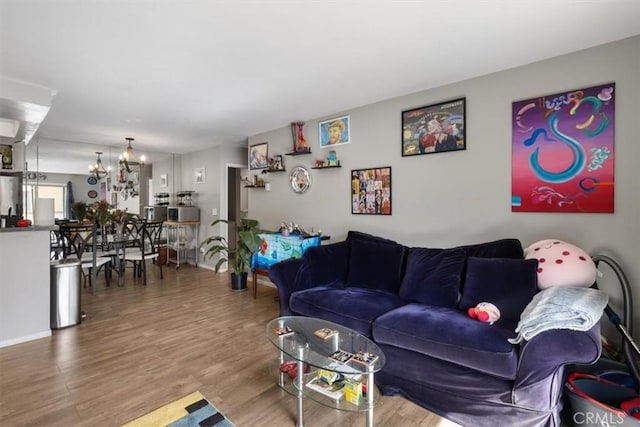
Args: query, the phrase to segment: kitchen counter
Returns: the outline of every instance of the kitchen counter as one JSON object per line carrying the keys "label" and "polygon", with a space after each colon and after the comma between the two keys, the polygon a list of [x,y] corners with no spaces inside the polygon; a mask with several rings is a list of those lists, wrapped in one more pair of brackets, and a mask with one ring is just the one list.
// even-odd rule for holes
{"label": "kitchen counter", "polygon": [[0,228],[0,233],[8,232],[12,232],[35,231],[46,231],[57,230],[58,226],[53,225],[51,226],[40,226],[18,227],[10,227]]}
{"label": "kitchen counter", "polygon": [[30,227],[16,227],[0,229],[0,270],[2,274],[0,281],[0,347],[7,346],[50,336],[50,231],[56,226],[32,226]]}

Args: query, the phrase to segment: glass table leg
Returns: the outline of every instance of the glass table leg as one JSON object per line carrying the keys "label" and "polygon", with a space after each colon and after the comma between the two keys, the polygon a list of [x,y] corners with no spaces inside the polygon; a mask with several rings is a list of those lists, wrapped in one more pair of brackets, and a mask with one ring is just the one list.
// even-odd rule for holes
{"label": "glass table leg", "polygon": [[367,374],[367,418],[366,423],[367,427],[373,427],[374,423],[373,417],[374,401],[374,393],[375,387],[374,378],[373,367],[371,364],[368,368],[369,372]]}
{"label": "glass table leg", "polygon": [[305,347],[299,346],[297,349],[297,374],[296,379],[298,391],[297,394],[297,427],[303,427],[303,392],[304,362],[301,361],[305,359],[304,358]]}

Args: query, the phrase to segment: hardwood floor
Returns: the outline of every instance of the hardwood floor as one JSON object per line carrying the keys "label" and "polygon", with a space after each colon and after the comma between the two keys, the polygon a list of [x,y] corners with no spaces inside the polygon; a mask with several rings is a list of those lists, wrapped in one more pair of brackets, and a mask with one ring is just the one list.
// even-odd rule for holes
{"label": "hardwood floor", "polygon": [[[230,290],[228,275],[186,265],[178,269],[164,268],[164,280],[160,280],[158,269],[151,266],[146,287],[128,271],[125,286],[105,288],[103,276],[99,279],[97,292],[93,296],[88,288],[82,291],[82,309],[88,315],[80,325],[54,332],[52,337],[0,349],[0,426],[118,426],[192,392],[198,390],[237,426],[295,426],[296,400],[276,386],[266,366],[277,352],[264,335],[267,321],[280,315],[274,288],[259,286],[257,300],[251,298],[251,292],[235,293]],[[375,411],[375,423],[379,426],[451,426],[455,425],[400,397],[382,397]],[[308,427],[365,425],[365,415],[335,411],[305,399],[305,423]]]}

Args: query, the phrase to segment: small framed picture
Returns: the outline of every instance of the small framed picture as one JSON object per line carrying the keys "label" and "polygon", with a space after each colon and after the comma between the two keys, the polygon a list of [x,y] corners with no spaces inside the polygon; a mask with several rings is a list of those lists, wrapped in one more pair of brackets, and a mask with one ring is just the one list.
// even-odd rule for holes
{"label": "small framed picture", "polygon": [[268,142],[256,144],[250,146],[249,153],[249,164],[250,170],[263,169],[268,167]]}
{"label": "small framed picture", "polygon": [[269,158],[268,170],[272,171],[281,171],[285,170],[284,166],[283,157],[282,155],[274,155],[273,157]]}
{"label": "small framed picture", "polygon": [[351,192],[352,214],[391,215],[392,200],[391,195],[391,167],[380,167],[375,168],[352,170],[351,175]]}
{"label": "small framed picture", "polygon": [[108,203],[107,196],[107,183],[103,181],[104,182],[100,182],[100,200]]}
{"label": "small framed picture", "polygon": [[418,108],[402,112],[402,156],[408,156],[462,150],[466,149],[465,129],[466,121],[466,99],[462,98]]}
{"label": "small framed picture", "polygon": [[350,115],[340,117],[327,120],[319,123],[319,135],[320,147],[323,148],[335,147],[341,145],[350,143]]}
{"label": "small framed picture", "polygon": [[195,179],[195,183],[198,184],[204,184],[205,182],[205,168],[195,168],[194,173]]}
{"label": "small framed picture", "polygon": [[160,185],[163,189],[164,188],[168,187],[168,174],[162,174],[160,177]]}

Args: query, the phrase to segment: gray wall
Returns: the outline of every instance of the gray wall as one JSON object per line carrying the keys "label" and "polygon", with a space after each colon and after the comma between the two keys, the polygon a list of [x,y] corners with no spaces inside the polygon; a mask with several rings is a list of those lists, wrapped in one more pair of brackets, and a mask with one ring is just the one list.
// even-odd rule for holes
{"label": "gray wall", "polygon": [[[153,193],[168,193],[171,195],[170,204],[174,205],[177,201],[173,198],[177,190],[182,190],[182,180],[181,155],[173,155],[173,156],[165,160],[154,162],[152,166],[153,170],[152,180],[153,186]],[[167,174],[167,187],[161,187],[161,177],[163,174]],[[153,200],[153,194],[151,196]]]}
{"label": "gray wall", "polygon": [[[194,200],[200,208],[200,219],[199,242],[203,241],[208,236],[221,234],[223,230],[218,226],[214,229],[210,224],[217,218],[227,218],[227,165],[246,166],[247,160],[246,147],[214,147],[209,149],[183,155],[180,160],[181,176],[182,187],[175,190],[192,190],[196,192]],[[195,168],[205,168],[205,183],[195,183]],[[216,264],[216,259],[203,260],[201,256],[199,262],[202,267],[211,268]],[[159,176],[154,163],[154,189]],[[217,215],[213,215],[213,209],[216,209]]]}
{"label": "gray wall", "polygon": [[[637,253],[640,242],[640,180],[635,173],[637,160],[640,156],[640,36],[505,71],[405,96],[307,121],[304,134],[313,151],[309,156],[284,156],[287,171],[296,165],[312,166],[315,159],[326,158],[328,151],[318,146],[318,121],[345,114],[351,115],[351,144],[337,148],[337,155],[343,166],[339,169],[310,170],[313,182],[310,190],[301,196],[292,192],[288,182],[288,173],[271,173],[267,178],[273,190],[249,190],[249,217],[259,219],[262,227],[276,229],[282,221],[294,221],[305,227],[321,228],[333,242],[343,240],[348,230],[355,229],[396,239],[407,245],[445,247],[506,237],[518,237],[525,246],[545,238],[558,238],[582,247],[591,254],[608,254],[621,264],[634,288],[634,296],[640,300],[640,268]],[[615,214],[552,214],[511,212],[511,105],[512,101],[606,83],[616,82]],[[401,158],[401,111],[459,97],[467,97],[467,151]],[[392,216],[350,215],[350,169],[392,166]],[[282,128],[250,137],[248,143],[269,142],[269,155],[290,152],[292,145],[289,125]],[[620,307],[621,291],[609,271],[604,270],[606,276],[598,282],[611,296],[616,307]]]}

